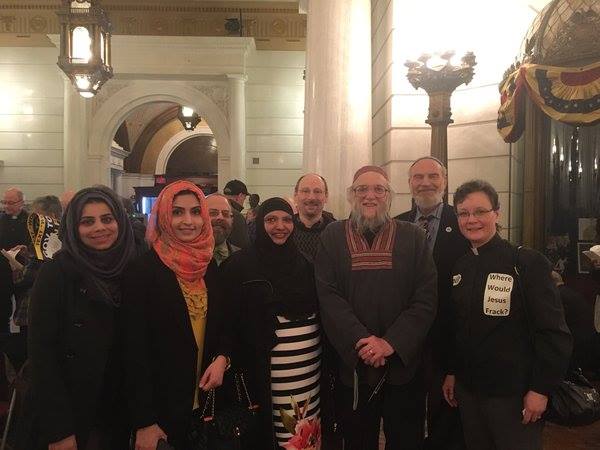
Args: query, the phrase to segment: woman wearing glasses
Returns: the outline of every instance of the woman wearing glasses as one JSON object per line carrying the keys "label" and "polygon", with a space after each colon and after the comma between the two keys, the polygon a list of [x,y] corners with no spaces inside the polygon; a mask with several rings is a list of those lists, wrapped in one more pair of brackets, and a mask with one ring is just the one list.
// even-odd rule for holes
{"label": "woman wearing glasses", "polygon": [[571,350],[571,337],[565,322],[560,299],[551,279],[551,268],[546,258],[535,250],[515,247],[498,235],[500,208],[497,192],[488,182],[475,180],[460,185],[453,198],[461,233],[469,240],[472,250],[458,261],[453,271],[452,320],[454,334],[449,369],[443,387],[444,398],[452,407],[459,406],[468,450],[542,450],[543,414],[547,407],[548,395],[566,373]]}
{"label": "woman wearing glasses", "polygon": [[146,237],[152,249],[137,259],[127,270],[123,284],[123,321],[125,337],[126,375],[132,425],[135,432],[135,450],[155,450],[159,440],[164,439],[177,450],[189,450],[188,436],[193,408],[198,407],[199,388],[206,391],[221,385],[224,373],[229,364],[229,315],[223,297],[216,264],[212,261],[214,241],[206,200],[201,190],[189,181],[177,181],[164,188],[153,207]]}

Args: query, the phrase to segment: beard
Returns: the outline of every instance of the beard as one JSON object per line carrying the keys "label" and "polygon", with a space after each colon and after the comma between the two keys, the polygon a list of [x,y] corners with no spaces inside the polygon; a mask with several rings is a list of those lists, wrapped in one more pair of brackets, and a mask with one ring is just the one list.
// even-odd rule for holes
{"label": "beard", "polygon": [[431,195],[415,194],[413,197],[416,205],[421,209],[428,209],[432,208],[436,206],[443,201],[443,192],[435,192],[435,194]]}
{"label": "beard", "polygon": [[362,213],[361,207],[359,202],[355,202],[350,215],[350,219],[351,223],[358,232],[359,234],[363,234],[368,231],[375,233],[390,219],[389,211],[385,204],[378,208],[377,213],[372,217],[365,217]]}
{"label": "beard", "polygon": [[303,206],[312,206],[317,208],[310,210],[307,208],[302,208],[302,214],[307,217],[311,218],[317,217],[321,214],[323,209],[323,205],[319,202],[308,201],[303,203]]}
{"label": "beard", "polygon": [[231,232],[231,227],[221,221],[217,220],[212,222],[211,224],[213,228],[213,233],[215,241],[215,245],[221,245],[229,236]]}

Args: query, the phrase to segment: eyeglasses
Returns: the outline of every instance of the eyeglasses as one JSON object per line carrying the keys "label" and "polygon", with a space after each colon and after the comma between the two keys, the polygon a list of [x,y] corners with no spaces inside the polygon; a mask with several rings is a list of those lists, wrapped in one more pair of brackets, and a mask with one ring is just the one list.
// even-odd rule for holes
{"label": "eyeglasses", "polygon": [[471,216],[472,216],[477,219],[479,219],[483,217],[487,214],[496,210],[492,209],[477,209],[473,212],[471,213],[467,211],[461,211],[456,214],[458,218],[463,220],[467,219]]}
{"label": "eyeglasses", "polygon": [[17,205],[23,202],[23,200],[13,201],[1,200],[0,203],[3,205],[12,206]]}
{"label": "eyeglasses", "polygon": [[227,210],[226,210],[209,209],[209,216],[212,218],[218,217],[220,213],[223,218],[227,219],[232,217],[233,215],[231,211]]}
{"label": "eyeglasses", "polygon": [[311,192],[315,195],[324,195],[325,193],[323,190],[319,189],[314,189],[311,191],[312,190],[308,188],[305,188],[298,190],[298,193],[305,195],[309,195],[312,193]]}
{"label": "eyeglasses", "polygon": [[385,187],[381,185],[370,186],[364,185],[359,185],[352,189],[357,196],[362,197],[366,196],[369,191],[373,191],[375,197],[380,198],[385,196],[389,190]]}

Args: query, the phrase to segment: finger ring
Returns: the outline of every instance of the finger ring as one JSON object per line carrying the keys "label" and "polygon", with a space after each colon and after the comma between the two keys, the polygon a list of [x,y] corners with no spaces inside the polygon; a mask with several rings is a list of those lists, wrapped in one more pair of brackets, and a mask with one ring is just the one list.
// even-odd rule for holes
{"label": "finger ring", "polygon": [[373,350],[370,349],[369,352],[372,356],[374,354]]}

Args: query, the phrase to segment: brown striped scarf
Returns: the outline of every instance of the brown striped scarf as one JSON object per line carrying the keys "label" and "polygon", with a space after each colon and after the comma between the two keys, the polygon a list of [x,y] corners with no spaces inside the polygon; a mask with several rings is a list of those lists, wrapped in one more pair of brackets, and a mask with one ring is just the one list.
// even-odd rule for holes
{"label": "brown striped scarf", "polygon": [[395,241],[397,224],[395,220],[389,220],[378,232],[373,242],[373,246],[371,248],[365,238],[352,227],[351,221],[347,219],[345,227],[347,242],[351,258],[351,271],[368,270],[392,270],[392,253]]}

